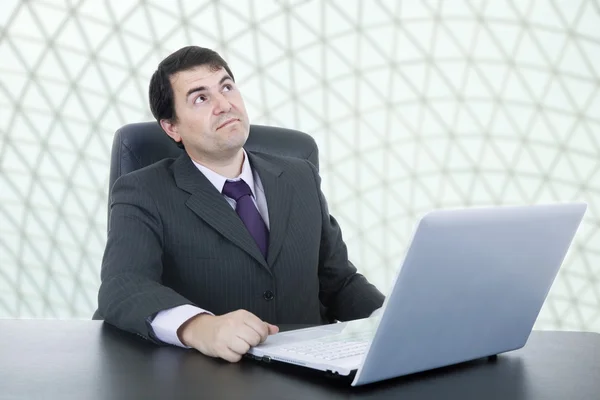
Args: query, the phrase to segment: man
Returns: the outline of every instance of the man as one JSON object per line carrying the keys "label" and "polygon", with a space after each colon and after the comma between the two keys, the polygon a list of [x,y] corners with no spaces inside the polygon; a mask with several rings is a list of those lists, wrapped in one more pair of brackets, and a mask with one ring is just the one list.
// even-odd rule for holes
{"label": "man", "polygon": [[249,121],[242,97],[227,63],[213,50],[193,46],[180,49],[161,62],[151,79],[149,93],[151,111],[168,136],[186,149],[179,159],[168,159],[121,177],[115,183],[111,193],[111,209],[107,244],[103,259],[97,316],[118,327],[157,342],[195,348],[204,354],[234,362],[269,335],[279,332],[276,323],[318,324],[335,320],[349,320],[367,317],[383,304],[384,296],[359,273],[349,261],[339,226],[329,214],[316,169],[306,160],[253,153],[243,148],[249,133]]}

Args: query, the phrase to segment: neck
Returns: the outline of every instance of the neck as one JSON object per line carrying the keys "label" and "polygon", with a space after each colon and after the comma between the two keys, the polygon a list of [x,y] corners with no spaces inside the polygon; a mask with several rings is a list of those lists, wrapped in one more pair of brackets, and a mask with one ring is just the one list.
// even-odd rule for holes
{"label": "neck", "polygon": [[206,167],[220,175],[230,179],[238,177],[241,173],[244,160],[244,154],[243,149],[240,148],[237,152],[227,157],[213,158],[206,155],[194,155],[188,154],[194,161]]}

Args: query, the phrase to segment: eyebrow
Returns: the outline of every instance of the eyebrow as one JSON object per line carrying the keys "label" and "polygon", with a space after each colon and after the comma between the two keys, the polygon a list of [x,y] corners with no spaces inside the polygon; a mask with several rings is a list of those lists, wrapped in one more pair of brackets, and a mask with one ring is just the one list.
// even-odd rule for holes
{"label": "eyebrow", "polygon": [[[189,89],[186,95],[186,100],[192,94],[197,92],[209,90],[207,86],[200,86],[193,88]],[[225,81],[230,80],[233,82],[233,79],[227,74],[220,79],[220,80],[218,84],[219,85],[223,84]]]}

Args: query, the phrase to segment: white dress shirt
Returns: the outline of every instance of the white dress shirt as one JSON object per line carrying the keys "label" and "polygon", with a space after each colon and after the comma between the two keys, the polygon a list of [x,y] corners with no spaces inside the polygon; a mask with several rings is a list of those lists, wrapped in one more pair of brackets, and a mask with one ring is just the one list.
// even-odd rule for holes
{"label": "white dress shirt", "polygon": [[[211,312],[192,305],[184,305],[165,310],[159,312],[151,323],[152,328],[156,337],[163,342],[182,347],[187,347],[179,339],[177,335],[177,331],[181,325],[191,318],[202,313],[207,313],[213,315]],[[262,183],[258,174],[252,171],[245,149],[241,174],[236,179],[228,179],[220,175],[206,167],[192,160],[195,165],[216,188],[220,194],[227,180],[234,181],[242,180],[246,182],[252,191],[252,198],[256,206],[268,229],[270,228],[268,211],[266,199]],[[234,210],[236,206],[236,201],[224,195],[223,196]]]}

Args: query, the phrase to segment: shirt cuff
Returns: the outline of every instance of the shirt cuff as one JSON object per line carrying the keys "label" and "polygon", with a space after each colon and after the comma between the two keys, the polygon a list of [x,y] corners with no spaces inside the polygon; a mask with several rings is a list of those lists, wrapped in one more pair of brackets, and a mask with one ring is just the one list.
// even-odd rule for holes
{"label": "shirt cuff", "polygon": [[213,315],[215,315],[210,312],[195,306],[189,305],[184,305],[165,310],[159,312],[151,323],[151,326],[157,339],[165,343],[185,348],[191,348],[183,344],[178,338],[177,331],[181,325],[193,317],[199,314],[206,313]]}

